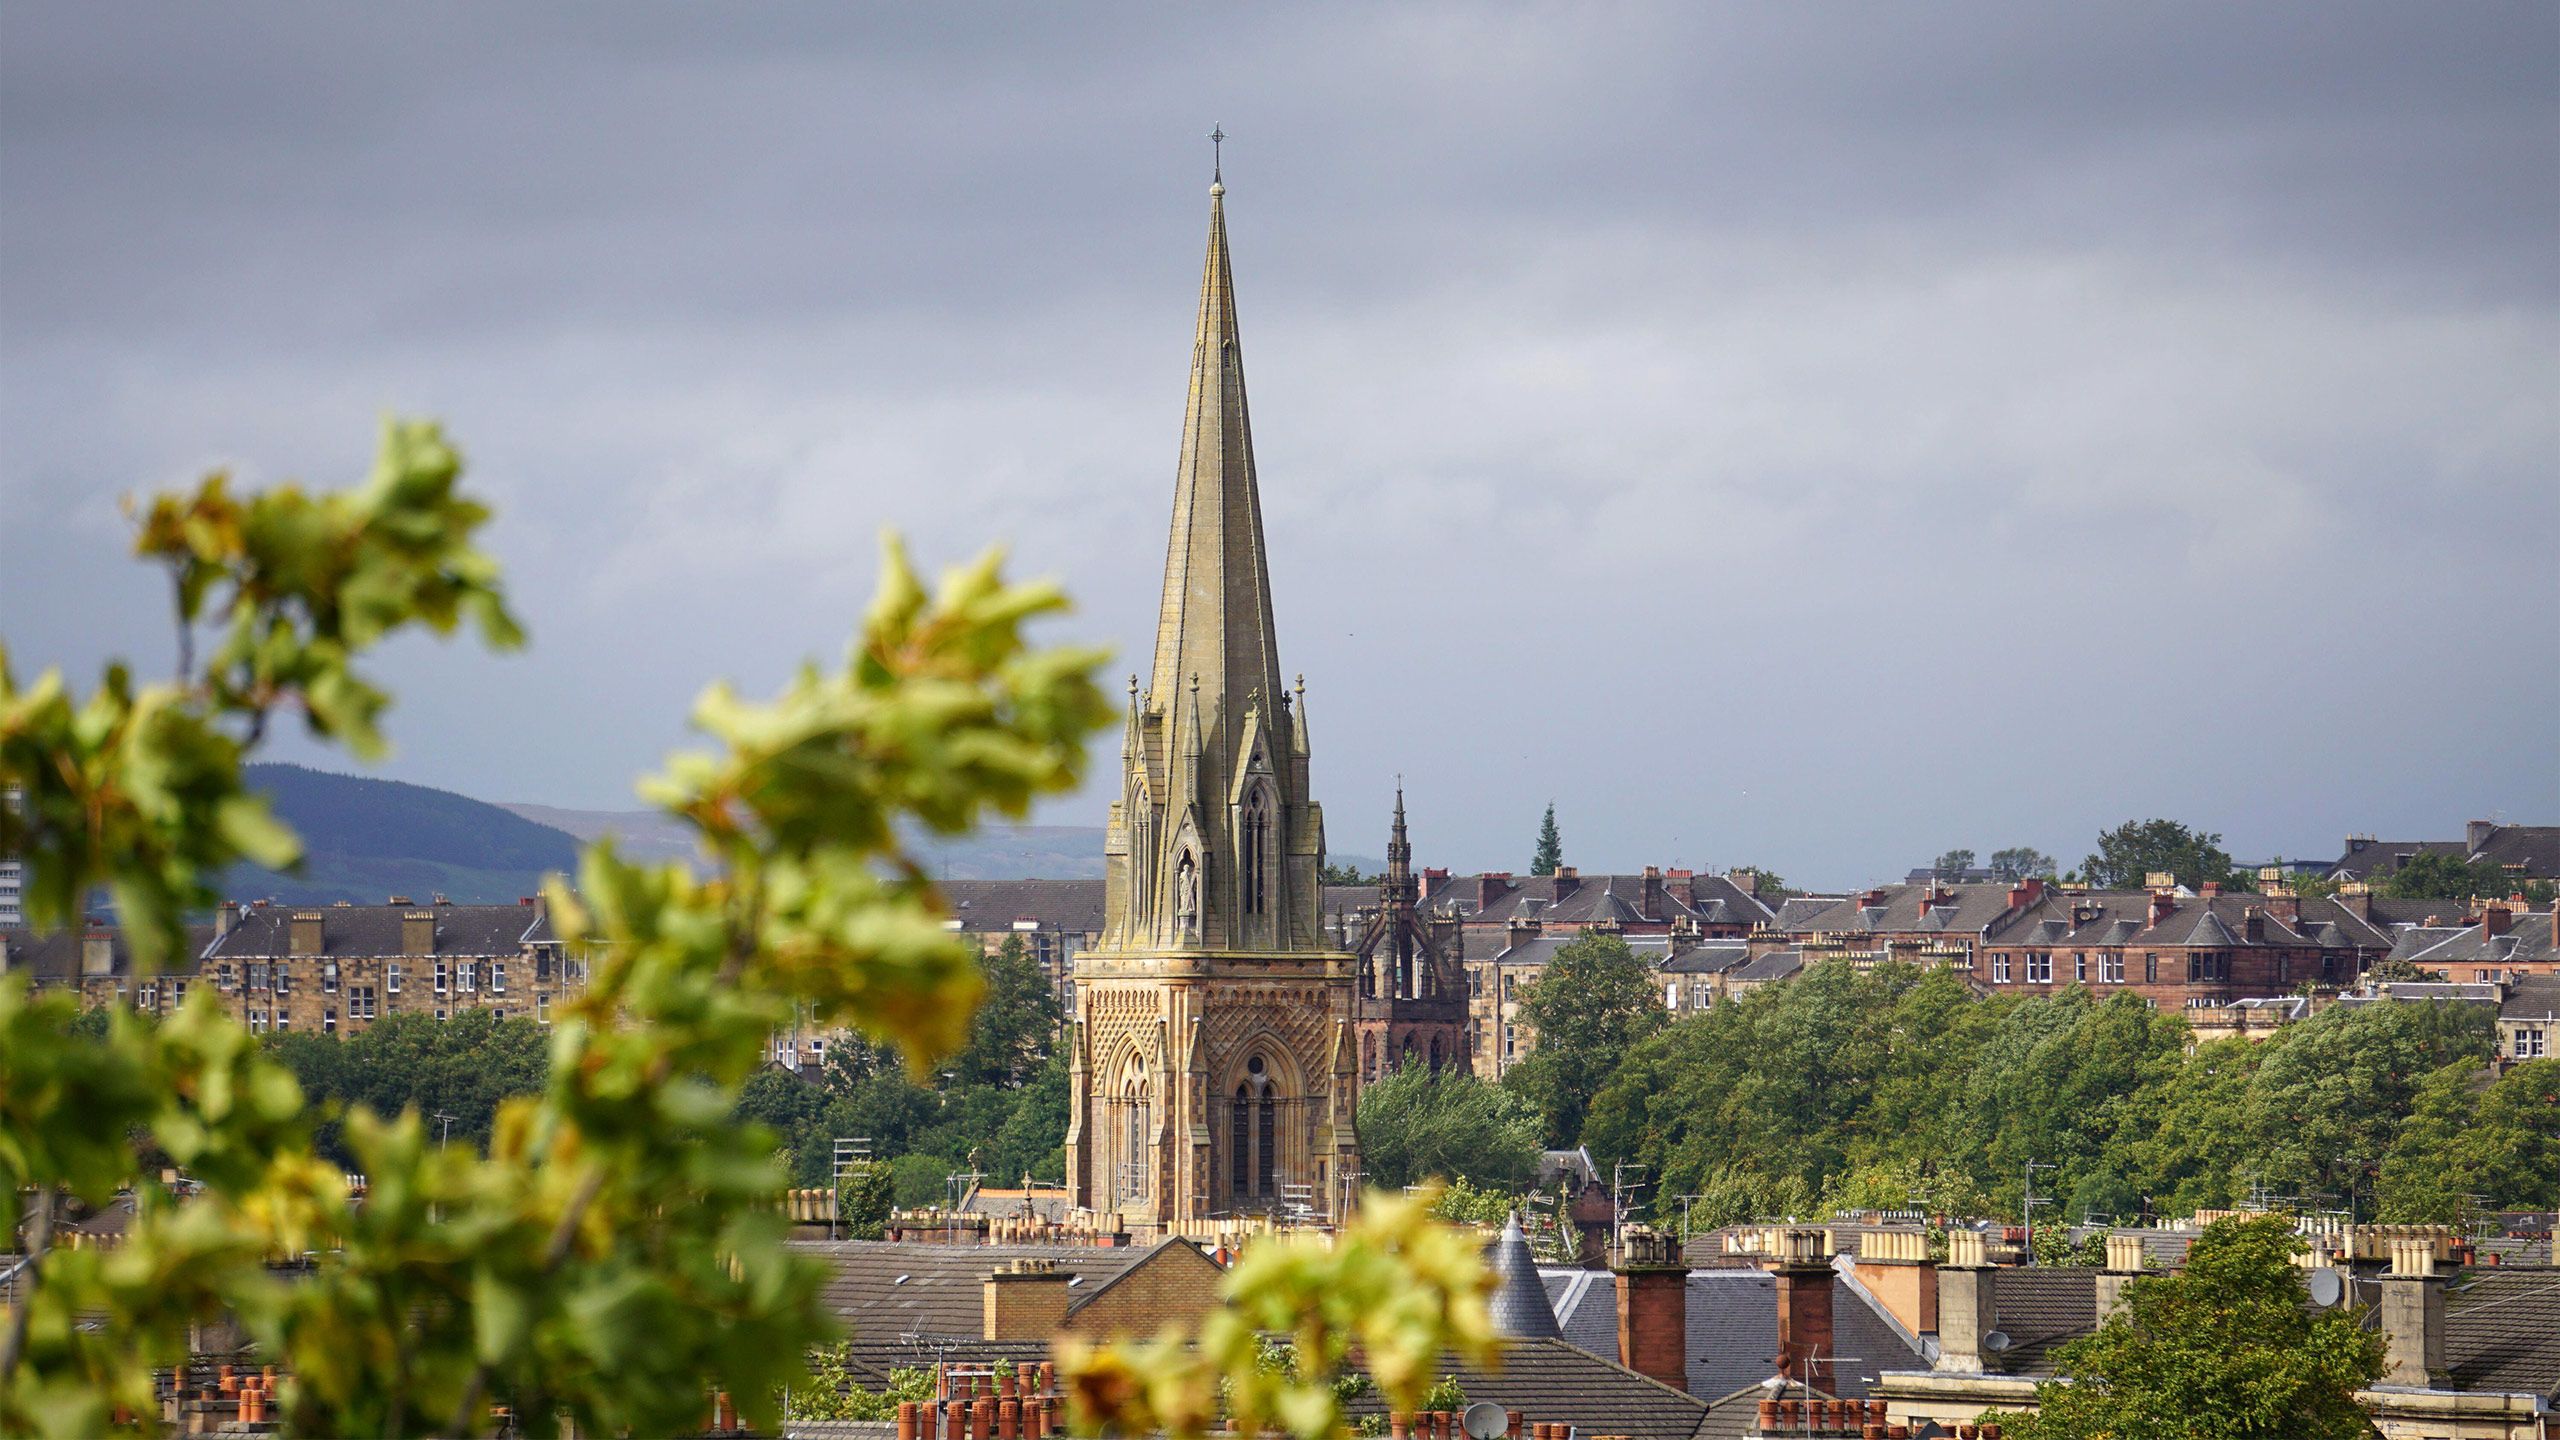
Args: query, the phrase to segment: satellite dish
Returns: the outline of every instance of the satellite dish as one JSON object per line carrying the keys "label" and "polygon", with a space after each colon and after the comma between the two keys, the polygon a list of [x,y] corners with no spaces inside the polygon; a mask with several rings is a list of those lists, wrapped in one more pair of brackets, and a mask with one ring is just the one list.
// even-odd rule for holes
{"label": "satellite dish", "polygon": [[1490,1402],[1478,1401],[1467,1406],[1461,1417],[1461,1425],[1465,1434],[1475,1440],[1493,1440],[1505,1434],[1508,1428],[1508,1414],[1503,1408]]}
{"label": "satellite dish", "polygon": [[2344,1284],[2337,1271],[2329,1268],[2311,1270],[2307,1277],[2307,1287],[2312,1304],[2324,1308],[2335,1307],[2344,1296]]}
{"label": "satellite dish", "polygon": [[2004,1331],[1995,1329],[1986,1333],[1982,1338],[1981,1345],[1983,1350],[1994,1355],[2005,1353],[2013,1347],[2015,1341]]}

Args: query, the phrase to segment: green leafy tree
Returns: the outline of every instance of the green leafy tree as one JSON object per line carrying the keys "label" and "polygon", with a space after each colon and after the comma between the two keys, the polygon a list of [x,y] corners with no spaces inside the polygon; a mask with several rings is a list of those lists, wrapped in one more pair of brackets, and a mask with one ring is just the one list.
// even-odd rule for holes
{"label": "green leafy tree", "polygon": [[[694,711],[711,749],[677,757],[644,793],[695,836],[703,865],[634,865],[603,844],[584,852],[577,889],[546,887],[563,942],[591,956],[586,992],[555,1010],[542,1088],[498,1103],[486,1148],[435,1145],[418,1113],[351,1105],[340,1133],[371,1185],[361,1206],[315,1143],[312,1108],[295,1075],[226,1015],[208,986],[157,1023],[118,1007],[101,1028],[81,1023],[74,995],[0,976],[0,1219],[25,1254],[0,1331],[0,1432],[85,1437],[155,1408],[154,1371],[184,1358],[191,1325],[230,1315],[288,1376],[276,1417],[287,1434],[478,1435],[494,1428],[493,1408],[586,1433],[676,1434],[699,1426],[705,1388],[728,1390],[762,1429],[833,1325],[819,1297],[823,1267],[786,1249],[772,1133],[732,1118],[778,1027],[794,1019],[863,1031],[919,1062],[963,1049],[983,979],[902,834],[950,835],[1079,786],[1087,736],[1110,718],[1089,651],[1032,649],[1023,627],[1064,605],[1054,589],[1004,584],[992,555],[926,591],[891,543],[878,595],[840,668],[808,667],[767,704],[715,687]],[[491,561],[470,544],[488,512],[459,491],[460,461],[432,425],[392,424],[371,478],[352,491],[234,494],[223,476],[141,509],[138,552],[168,568],[180,637],[176,678],[144,685],[119,662],[83,697],[53,671],[22,687],[0,650],[0,777],[21,803],[0,809],[0,848],[29,862],[28,913],[39,929],[75,922],[94,887],[112,894],[141,973],[180,949],[184,913],[213,903],[211,877],[236,862],[291,866],[300,845],[243,783],[242,764],[281,715],[319,741],[378,755],[388,697],[355,664],[386,638],[472,622],[493,645],[518,640]],[[1322,1257],[1267,1246],[1230,1277],[1232,1303],[1197,1347],[1172,1346],[1134,1394],[1176,1393],[1236,1359],[1233,1336],[1299,1321],[1330,1366],[1356,1341],[1408,1409],[1446,1346],[1481,1357],[1491,1346],[1475,1249],[1389,1198]],[[114,1252],[55,1244],[60,1216],[130,1188],[139,1213]],[[1313,1436],[1294,1378],[1265,1389],[1265,1413]],[[144,1147],[185,1169],[202,1190],[181,1203],[143,1165]],[[1107,1363],[1072,1380],[1089,1401],[1133,1373]],[[289,1276],[265,1263],[278,1252],[316,1257]]]}
{"label": "green leafy tree", "polygon": [[852,1239],[880,1239],[892,1211],[893,1181],[890,1165],[877,1159],[850,1163],[836,1181],[838,1220],[845,1236]]}
{"label": "green leafy tree", "polygon": [[1987,864],[2002,879],[2013,881],[2037,876],[2050,877],[2056,873],[2056,866],[2052,856],[2032,847],[2020,846],[1993,851]]}
{"label": "green leafy tree", "polygon": [[1755,896],[1762,901],[1771,905],[1802,892],[1788,885],[1782,876],[1772,870],[1756,866],[1742,866],[1731,872],[1735,879],[1749,883]]}
{"label": "green leafy tree", "polygon": [[2560,1060],[2543,1059],[2520,1063],[2492,1081],[2487,1070],[2451,1064],[2430,1075],[2421,1087],[2408,1120],[2379,1167],[2380,1216],[2387,1222],[2466,1223],[2485,1205],[2506,1209],[2560,1209]]}
{"label": "green leafy tree", "polygon": [[2351,1313],[2318,1314],[2305,1308],[2291,1223],[2280,1216],[2216,1222],[2199,1235],[2182,1272],[2133,1279],[2124,1290],[2124,1308],[2093,1334],[2071,1341],[2056,1352],[2057,1379],[2038,1385],[2038,1413],[2030,1417],[2001,1416],[2023,1440],[2112,1440],[2133,1435],[2178,1440],[2361,1440],[2373,1431],[2354,1394],[2382,1374],[2385,1342]]}
{"label": "green leafy tree", "polygon": [[1409,1064],[1361,1090],[1357,1113],[1363,1160],[1373,1181],[1394,1188],[1431,1179],[1516,1190],[1535,1178],[1540,1147],[1537,1118],[1517,1093],[1483,1082],[1470,1072]]}
{"label": "green leafy tree", "polygon": [[273,1036],[267,1042],[271,1055],[292,1072],[315,1113],[315,1140],[322,1153],[348,1167],[356,1160],[344,1147],[340,1116],[359,1104],[382,1116],[414,1110],[433,1125],[434,1138],[485,1150],[493,1136],[499,1108],[509,1099],[540,1094],[548,1078],[549,1033],[543,1026],[523,1018],[495,1020],[488,1011],[465,1007],[445,1021],[413,1011],[388,1015],[349,1037],[304,1032]]}
{"label": "green leafy tree", "polygon": [[958,1084],[1018,1088],[1042,1068],[1058,1037],[1063,1015],[1055,987],[1026,952],[1020,935],[1007,935],[998,950],[979,961],[984,983],[983,998],[970,1023],[969,1042],[948,1067]]}
{"label": "green leafy tree", "polygon": [[2142,889],[2151,873],[2169,873],[2180,884],[2194,889],[2212,881],[2230,889],[2255,889],[2252,880],[2234,870],[2231,856],[2221,848],[2221,835],[2195,830],[2172,820],[2129,821],[2098,836],[2097,851],[2083,861],[2080,877],[2094,888],[2115,890]]}
{"label": "green leafy tree", "polygon": [[2270,1037],[2239,1118],[2254,1144],[2251,1165],[2259,1180],[2279,1193],[2333,1197],[2333,1203],[2369,1191],[2374,1176],[2400,1136],[2429,1078],[2447,1066],[2475,1072],[2487,1064],[2494,1046],[2494,1021],[2478,1008],[2444,1001],[2331,1008]]}
{"label": "green leafy tree", "polygon": [[1380,884],[1385,877],[1382,873],[1364,872],[1354,864],[1325,862],[1319,868],[1319,884],[1327,886],[1362,886]]}
{"label": "green leafy tree", "polygon": [[1537,838],[1530,873],[1539,876],[1552,876],[1562,864],[1561,836],[1556,819],[1554,803],[1550,801],[1545,808]]}
{"label": "green leafy tree", "polygon": [[1499,1189],[1480,1189],[1463,1178],[1453,1178],[1441,1191],[1431,1210],[1435,1217],[1448,1222],[1498,1227],[1513,1213],[1522,1208],[1524,1202],[1521,1194]]}
{"label": "green leafy tree", "polygon": [[2467,862],[2457,855],[2439,851],[2423,851],[2382,879],[2376,889],[2386,897],[2470,901],[2476,899],[2508,899],[2520,890],[2530,890],[2526,898],[2537,904],[2549,904],[2551,890],[2546,881],[2533,891],[2534,882],[2521,881],[2495,862],[2485,859]]}
{"label": "green leafy tree", "polygon": [[1536,1050],[1507,1073],[1503,1081],[1535,1109],[1547,1138],[1568,1145],[1580,1131],[1591,1099],[1629,1048],[1668,1023],[1651,968],[1619,936],[1588,933],[1559,948],[1520,1001],[1520,1016],[1537,1030]]}
{"label": "green leafy tree", "polygon": [[1974,867],[1976,855],[1972,849],[1958,848],[1941,853],[1932,864],[1933,871],[1942,875],[1955,876]]}

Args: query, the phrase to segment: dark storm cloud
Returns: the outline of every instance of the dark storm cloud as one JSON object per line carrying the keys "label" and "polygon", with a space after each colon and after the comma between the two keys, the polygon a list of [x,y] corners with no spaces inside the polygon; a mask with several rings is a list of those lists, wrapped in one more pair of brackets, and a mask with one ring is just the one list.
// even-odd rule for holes
{"label": "dark storm cloud", "polygon": [[998,535],[1085,600],[1077,630],[1144,652],[1203,221],[1201,130],[1221,119],[1285,651],[1306,672],[1335,848],[1372,852],[1382,785],[1402,768],[1434,863],[1511,866],[1550,794],[1587,862],[1771,863],[1799,879],[1857,881],[1958,843],[2078,852],[2099,824],[2165,811],[2261,852],[2319,850],[2347,828],[2438,834],[2476,813],[2560,814],[2549,554],[2559,531],[2559,21],[2547,7],[2138,6],[1092,9],[15,7],[0,13],[0,598],[19,665],[167,651],[153,586],[115,559],[115,495],[229,461],[260,475],[351,476],[384,410],[446,416],[503,510],[496,537],[538,638],[527,658],[402,649],[399,774],[497,797],[607,805],[674,740],[687,696],[712,673],[761,687],[850,628],[884,523],[946,560]]}

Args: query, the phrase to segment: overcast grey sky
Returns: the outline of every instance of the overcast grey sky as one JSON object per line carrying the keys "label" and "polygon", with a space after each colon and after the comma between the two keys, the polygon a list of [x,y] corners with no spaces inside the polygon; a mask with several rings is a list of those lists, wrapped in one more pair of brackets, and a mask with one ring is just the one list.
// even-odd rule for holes
{"label": "overcast grey sky", "polygon": [[[491,535],[536,638],[518,657],[416,644],[393,652],[395,776],[493,798],[611,808],[682,734],[688,698],[714,675],[769,689],[802,656],[837,652],[870,588],[882,525],[945,564],[996,538],[1082,600],[1069,634],[1143,660],[1163,548],[1205,216],[1209,125],[1226,126],[1230,215],[1285,666],[1306,671],[1317,780],[1336,851],[1379,854],[1392,775],[1405,774],[1422,863],[1520,869],[1548,798],[1585,866],[1766,863],[1802,883],[1896,875],[1950,845],[2034,844],[2074,862],[2100,826],[2161,813],[2222,832],[2244,855],[2331,853],[2348,830],[2445,837],[2473,816],[2560,821],[2560,11],[2549,5],[1482,7],[195,7],[15,4],[0,8],[0,623],[19,669],[170,653],[158,582],[123,560],[116,496],[231,463],[253,477],[352,481],[386,411],[444,417],[502,514]],[[1045,818],[1098,819],[1107,785]]]}

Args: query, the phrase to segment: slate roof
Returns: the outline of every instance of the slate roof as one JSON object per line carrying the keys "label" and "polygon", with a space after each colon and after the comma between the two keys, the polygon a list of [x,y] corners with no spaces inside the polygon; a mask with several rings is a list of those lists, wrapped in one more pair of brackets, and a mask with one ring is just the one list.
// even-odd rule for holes
{"label": "slate roof", "polygon": [[230,931],[203,952],[208,961],[283,957],[291,954],[291,916],[315,911],[322,915],[322,955],[332,957],[396,957],[416,953],[405,948],[403,916],[427,910],[435,914],[434,954],[470,957],[508,957],[550,935],[541,905],[336,905],[317,907],[262,905],[243,907]]}
{"label": "slate roof", "polygon": [[1488,1248],[1486,1258],[1496,1282],[1488,1303],[1489,1316],[1495,1334],[1520,1339],[1553,1338],[1560,1334],[1556,1316],[1516,1214],[1507,1219],[1503,1232]]}
{"label": "slate roof", "polygon": [[1733,979],[1745,982],[1775,981],[1790,977],[1803,969],[1805,962],[1802,952],[1793,950],[1781,950],[1765,954],[1731,972]]}
{"label": "slate roof", "polygon": [[1792,934],[1976,934],[2008,912],[2011,886],[2005,882],[1988,884],[1899,884],[1836,899],[1820,909],[1780,916],[1781,928]]}
{"label": "slate roof", "polygon": [[1071,1305],[1153,1252],[1141,1249],[1015,1245],[966,1245],[895,1241],[795,1241],[792,1248],[828,1261],[834,1270],[823,1288],[823,1303],[860,1341],[897,1342],[908,1336],[967,1338],[982,1334],[984,1315],[983,1283],[989,1273],[1010,1259],[1050,1259],[1071,1277]]}
{"label": "slate roof", "polygon": [[2446,1302],[2446,1350],[2449,1371],[2456,1390],[2528,1393],[2560,1402],[2560,1268],[2504,1265],[2466,1269],[2448,1284]]}
{"label": "slate roof", "polygon": [[[2144,891],[2096,891],[2068,894],[2049,887],[2037,901],[1985,930],[1986,944],[2189,947],[2221,949],[2260,946],[2291,948],[2322,946],[2321,934],[2333,942],[2321,948],[2388,950],[2398,937],[2358,916],[2336,900],[2300,900],[2298,921],[2286,922],[2269,908],[2265,897],[2241,892],[2208,897],[2178,894],[2155,925],[2150,916],[2152,897]],[[2250,909],[2259,909],[2260,940],[2246,939]]]}
{"label": "slate roof", "polygon": [[2544,1020],[2560,1019],[2560,974],[2519,977],[2509,985],[2506,999],[2500,1008],[2499,1017],[2503,1021]]}
{"label": "slate roof", "polygon": [[1514,876],[1502,882],[1503,889],[1487,901],[1481,896],[1487,876],[1456,876],[1437,883],[1423,908],[1444,914],[1452,905],[1470,926],[1500,925],[1515,919],[1539,919],[1542,923],[1581,926],[1613,920],[1623,923],[1665,923],[1678,919],[1694,919],[1704,924],[1759,925],[1776,918],[1770,907],[1724,875],[1662,876],[1660,913],[1645,914],[1646,877],[1640,874],[1587,874],[1563,880],[1552,876]]}
{"label": "slate roof", "polygon": [[[1703,1397],[1724,1396],[1766,1380],[1773,1372],[1778,1343],[1775,1277],[1755,1267],[1692,1269],[1686,1288],[1686,1375],[1690,1394]],[[1926,1368],[1926,1355],[1850,1276],[1847,1260],[1838,1261],[1833,1305],[1834,1355],[1848,1357],[1837,1365],[1833,1394],[1839,1398],[1865,1398],[1882,1370]],[[1602,1358],[1615,1359],[1618,1345],[1614,1277],[1606,1272],[1552,1269],[1542,1272],[1565,1340]]]}
{"label": "slate roof", "polygon": [[[71,984],[81,979],[85,937],[103,930],[111,944],[111,975],[120,977],[134,974],[130,952],[121,929],[106,927],[71,927],[44,934],[24,927],[0,927],[0,948],[5,948],[7,972],[29,973],[38,985]],[[200,957],[213,940],[213,928],[208,925],[187,926],[186,950],[169,958],[161,973],[189,977],[196,973]]]}
{"label": "slate roof", "polygon": [[2010,1336],[2013,1347],[1997,1356],[1985,1356],[1986,1363],[2008,1373],[2049,1373],[2051,1350],[2096,1328],[2095,1267],[2000,1267],[1996,1272],[1992,1326]]}
{"label": "slate roof", "polygon": [[2391,875],[2421,854],[2444,854],[2467,862],[2485,860],[2509,869],[2521,879],[2560,879],[2560,826],[2492,826],[2475,847],[2470,839],[2396,842],[2351,838],[2330,873],[2335,877],[2367,879]]}
{"label": "slate roof", "polygon": [[1747,964],[1750,958],[1748,946],[1741,942],[1708,942],[1672,958],[1658,967],[1662,972],[1676,974],[1716,974]]}
{"label": "slate roof", "polygon": [[[2454,980],[2466,977],[2450,973],[2453,967],[2510,967],[2560,964],[2560,944],[2555,944],[2553,915],[2547,911],[2528,911],[2511,916],[2505,934],[2489,934],[2486,925],[2415,927],[2401,931],[2390,956],[2432,969],[2445,969]],[[2460,902],[2437,902],[2459,906]]]}
{"label": "slate roof", "polygon": [[945,880],[936,884],[964,933],[1011,932],[1017,920],[1033,920],[1040,929],[1079,934],[1098,934],[1103,930],[1106,895],[1104,879],[975,880]]}
{"label": "slate roof", "polygon": [[[1485,1402],[1522,1411],[1527,1421],[1572,1424],[1583,1434],[1625,1435],[1635,1440],[1692,1440],[1707,1415],[1707,1405],[1700,1399],[1656,1382],[1558,1338],[1514,1340],[1506,1344],[1499,1373],[1483,1372],[1446,1353],[1440,1359],[1440,1372],[1456,1379],[1470,1403]],[[1384,1403],[1374,1390],[1351,1401],[1346,1408],[1352,1419],[1383,1413]]]}

